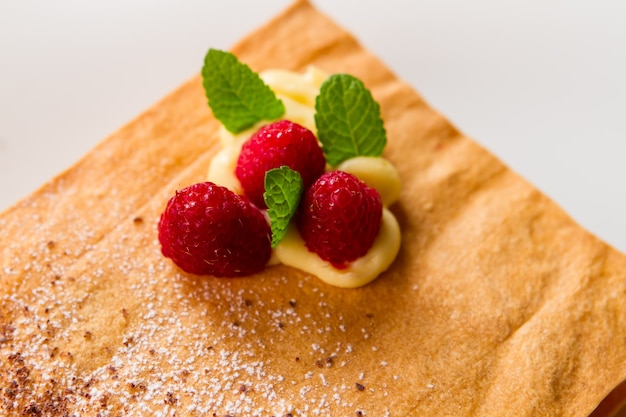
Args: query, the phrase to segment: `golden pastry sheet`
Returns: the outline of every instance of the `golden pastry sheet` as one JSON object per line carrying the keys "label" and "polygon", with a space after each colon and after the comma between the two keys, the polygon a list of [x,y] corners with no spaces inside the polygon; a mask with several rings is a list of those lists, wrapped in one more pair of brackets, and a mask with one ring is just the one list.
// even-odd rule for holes
{"label": "golden pastry sheet", "polygon": [[393,207],[403,230],[403,248],[391,269],[370,285],[353,291],[331,287],[297,270],[277,265],[258,275],[234,280],[186,275],[161,256],[155,227],[166,201],[177,189],[204,180],[209,160],[218,151],[217,124],[207,107],[199,75],[104,141],[75,165],[0,216],[0,408],[5,415],[62,415],[293,416],[339,415],[394,416],[454,415],[517,416],[556,415],[587,416],[626,374],[626,257],[581,228],[552,201],[455,128],[348,33],[305,1],[300,1],[234,46],[234,52],[256,70],[277,67],[300,70],[313,63],[328,72],[349,72],[361,78],[380,102],[390,141],[384,155],[398,167],[404,186],[400,202]]}

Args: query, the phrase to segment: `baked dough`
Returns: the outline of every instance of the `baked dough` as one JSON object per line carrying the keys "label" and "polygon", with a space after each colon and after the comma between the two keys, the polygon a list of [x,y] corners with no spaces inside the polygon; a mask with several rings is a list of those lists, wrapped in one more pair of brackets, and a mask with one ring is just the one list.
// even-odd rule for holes
{"label": "baked dough", "polygon": [[217,123],[208,109],[198,75],[100,144],[75,165],[0,216],[0,408],[5,415],[244,416],[395,416],[454,415],[517,416],[554,415],[587,416],[626,374],[626,257],[581,228],[558,206],[449,123],[344,30],[305,1],[299,1],[232,49],[256,70],[279,67],[300,70],[312,63],[328,72],[350,72],[363,80],[380,104],[390,140],[384,156],[395,164],[404,183],[400,201],[392,208],[403,230],[403,244],[397,260],[378,280],[362,288],[349,290],[332,287],[295,269],[277,265],[252,278],[222,279],[186,275],[160,254],[156,231],[158,216],[175,190],[204,179],[210,158],[218,151]]}

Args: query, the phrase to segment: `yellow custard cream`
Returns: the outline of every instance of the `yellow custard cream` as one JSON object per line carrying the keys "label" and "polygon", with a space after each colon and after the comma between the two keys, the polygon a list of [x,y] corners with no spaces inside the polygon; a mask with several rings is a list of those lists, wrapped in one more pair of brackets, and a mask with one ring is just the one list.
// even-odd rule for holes
{"label": "yellow custard cream", "polygon": [[[274,254],[270,263],[281,263],[304,271],[314,275],[329,284],[340,287],[351,288],[362,286],[372,281],[388,268],[396,257],[400,247],[401,238],[399,225],[394,215],[387,209],[399,198],[401,187],[400,178],[394,166],[382,157],[355,157],[342,162],[336,169],[351,173],[379,192],[384,206],[380,232],[367,254],[351,263],[347,268],[338,269],[306,248],[296,226],[292,223],[287,234],[274,250]],[[322,84],[328,75],[314,67],[309,67],[303,74],[282,70],[268,70],[260,74],[264,81],[284,103],[286,111],[282,118],[300,124],[315,133],[314,109],[316,97]],[[223,126],[220,131],[220,139],[224,148],[213,158],[209,168],[208,180],[226,187],[237,193],[243,193],[235,172],[237,162],[242,144],[263,125],[269,122],[261,122],[251,128],[235,135],[229,132]]]}

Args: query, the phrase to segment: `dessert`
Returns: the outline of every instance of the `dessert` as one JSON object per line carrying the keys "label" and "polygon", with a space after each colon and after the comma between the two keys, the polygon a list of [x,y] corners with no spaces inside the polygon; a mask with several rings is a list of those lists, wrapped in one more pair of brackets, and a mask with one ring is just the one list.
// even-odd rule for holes
{"label": "dessert", "polygon": [[289,266],[276,266],[252,276],[226,280],[183,273],[160,254],[156,224],[167,200],[175,191],[206,179],[206,167],[221,147],[218,140],[219,125],[208,110],[199,76],[193,79],[94,149],[85,159],[0,216],[0,407],[5,415],[232,415],[236,416],[393,415],[587,415],[625,376],[626,258],[575,224],[560,208],[451,125],[340,27],[302,0],[234,47],[236,55],[259,71],[272,67],[301,71],[311,63],[329,73],[353,73],[365,82],[380,104],[390,139],[384,155],[396,166],[404,183],[399,201],[393,208],[403,232],[399,258],[378,280],[358,289],[335,288]]}
{"label": "dessert", "polygon": [[[281,263],[303,270],[332,285],[351,289],[365,285],[387,270],[398,255],[401,239],[399,226],[395,217],[387,208],[398,200],[401,184],[396,168],[382,156],[387,140],[379,105],[361,80],[349,74],[328,75],[316,68],[310,66],[304,74],[285,70],[268,70],[259,75],[231,53],[210,48],[201,74],[209,105],[221,123],[220,138],[224,147],[211,161],[208,171],[209,186],[219,184],[237,194],[253,210],[263,211],[271,227],[269,240],[275,250],[269,264]],[[178,192],[169,202],[159,224],[162,253],[185,271],[217,276],[245,275],[260,271],[259,265],[246,267],[239,254],[247,247],[245,228],[234,234],[232,239],[224,239],[220,229],[231,230],[237,214],[227,212],[231,207],[219,203],[209,194],[198,196],[184,205],[172,203],[179,198]],[[172,206],[191,216],[179,216],[185,227],[169,226],[167,219],[178,217],[167,212]],[[261,263],[268,260],[263,249],[257,256]],[[252,250],[247,252],[247,259],[253,260]],[[197,262],[198,268],[188,267]],[[224,269],[222,265],[237,266]],[[233,250],[227,247],[235,242]]]}

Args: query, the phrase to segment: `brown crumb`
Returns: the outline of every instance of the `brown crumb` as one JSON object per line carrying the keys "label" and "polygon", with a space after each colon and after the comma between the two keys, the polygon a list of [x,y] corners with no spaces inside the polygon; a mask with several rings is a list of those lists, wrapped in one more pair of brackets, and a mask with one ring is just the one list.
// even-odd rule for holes
{"label": "brown crumb", "polygon": [[362,417],[364,415],[362,411],[358,410],[356,412],[356,416],[358,417]]}
{"label": "brown crumb", "polygon": [[365,386],[357,382],[355,385],[356,385],[357,390],[362,391],[364,391],[365,387]]}
{"label": "brown crumb", "polygon": [[19,385],[16,380],[11,381],[11,382],[9,387],[5,389],[5,397],[12,400],[13,399],[17,396]]}
{"label": "brown crumb", "polygon": [[289,304],[293,309],[296,305],[296,300],[292,299],[290,301],[289,299]]}
{"label": "brown crumb", "polygon": [[37,416],[41,415],[41,410],[37,404],[32,403],[25,407],[23,411],[23,415],[30,415]]}
{"label": "brown crumb", "polygon": [[248,392],[247,391],[248,389],[246,385],[245,384],[241,384],[239,388],[239,392],[242,393]]}
{"label": "brown crumb", "polygon": [[50,357],[51,359],[55,357],[59,350],[59,348],[55,346],[55,348],[54,346],[50,352]]}
{"label": "brown crumb", "polygon": [[133,221],[135,224],[139,224],[143,223],[143,218],[139,216],[138,216],[134,218]]}
{"label": "brown crumb", "polygon": [[164,401],[164,403],[170,405],[174,405],[177,403],[178,399],[178,398],[175,397],[173,393],[167,391],[166,398]]}
{"label": "brown crumb", "polygon": [[147,386],[142,382],[137,384],[133,382],[129,382],[128,384],[131,389],[135,389],[141,391],[145,391],[147,390]]}
{"label": "brown crumb", "polygon": [[4,343],[9,341],[12,339],[14,331],[15,331],[15,327],[9,324],[2,324],[4,325],[0,325],[0,343]]}

